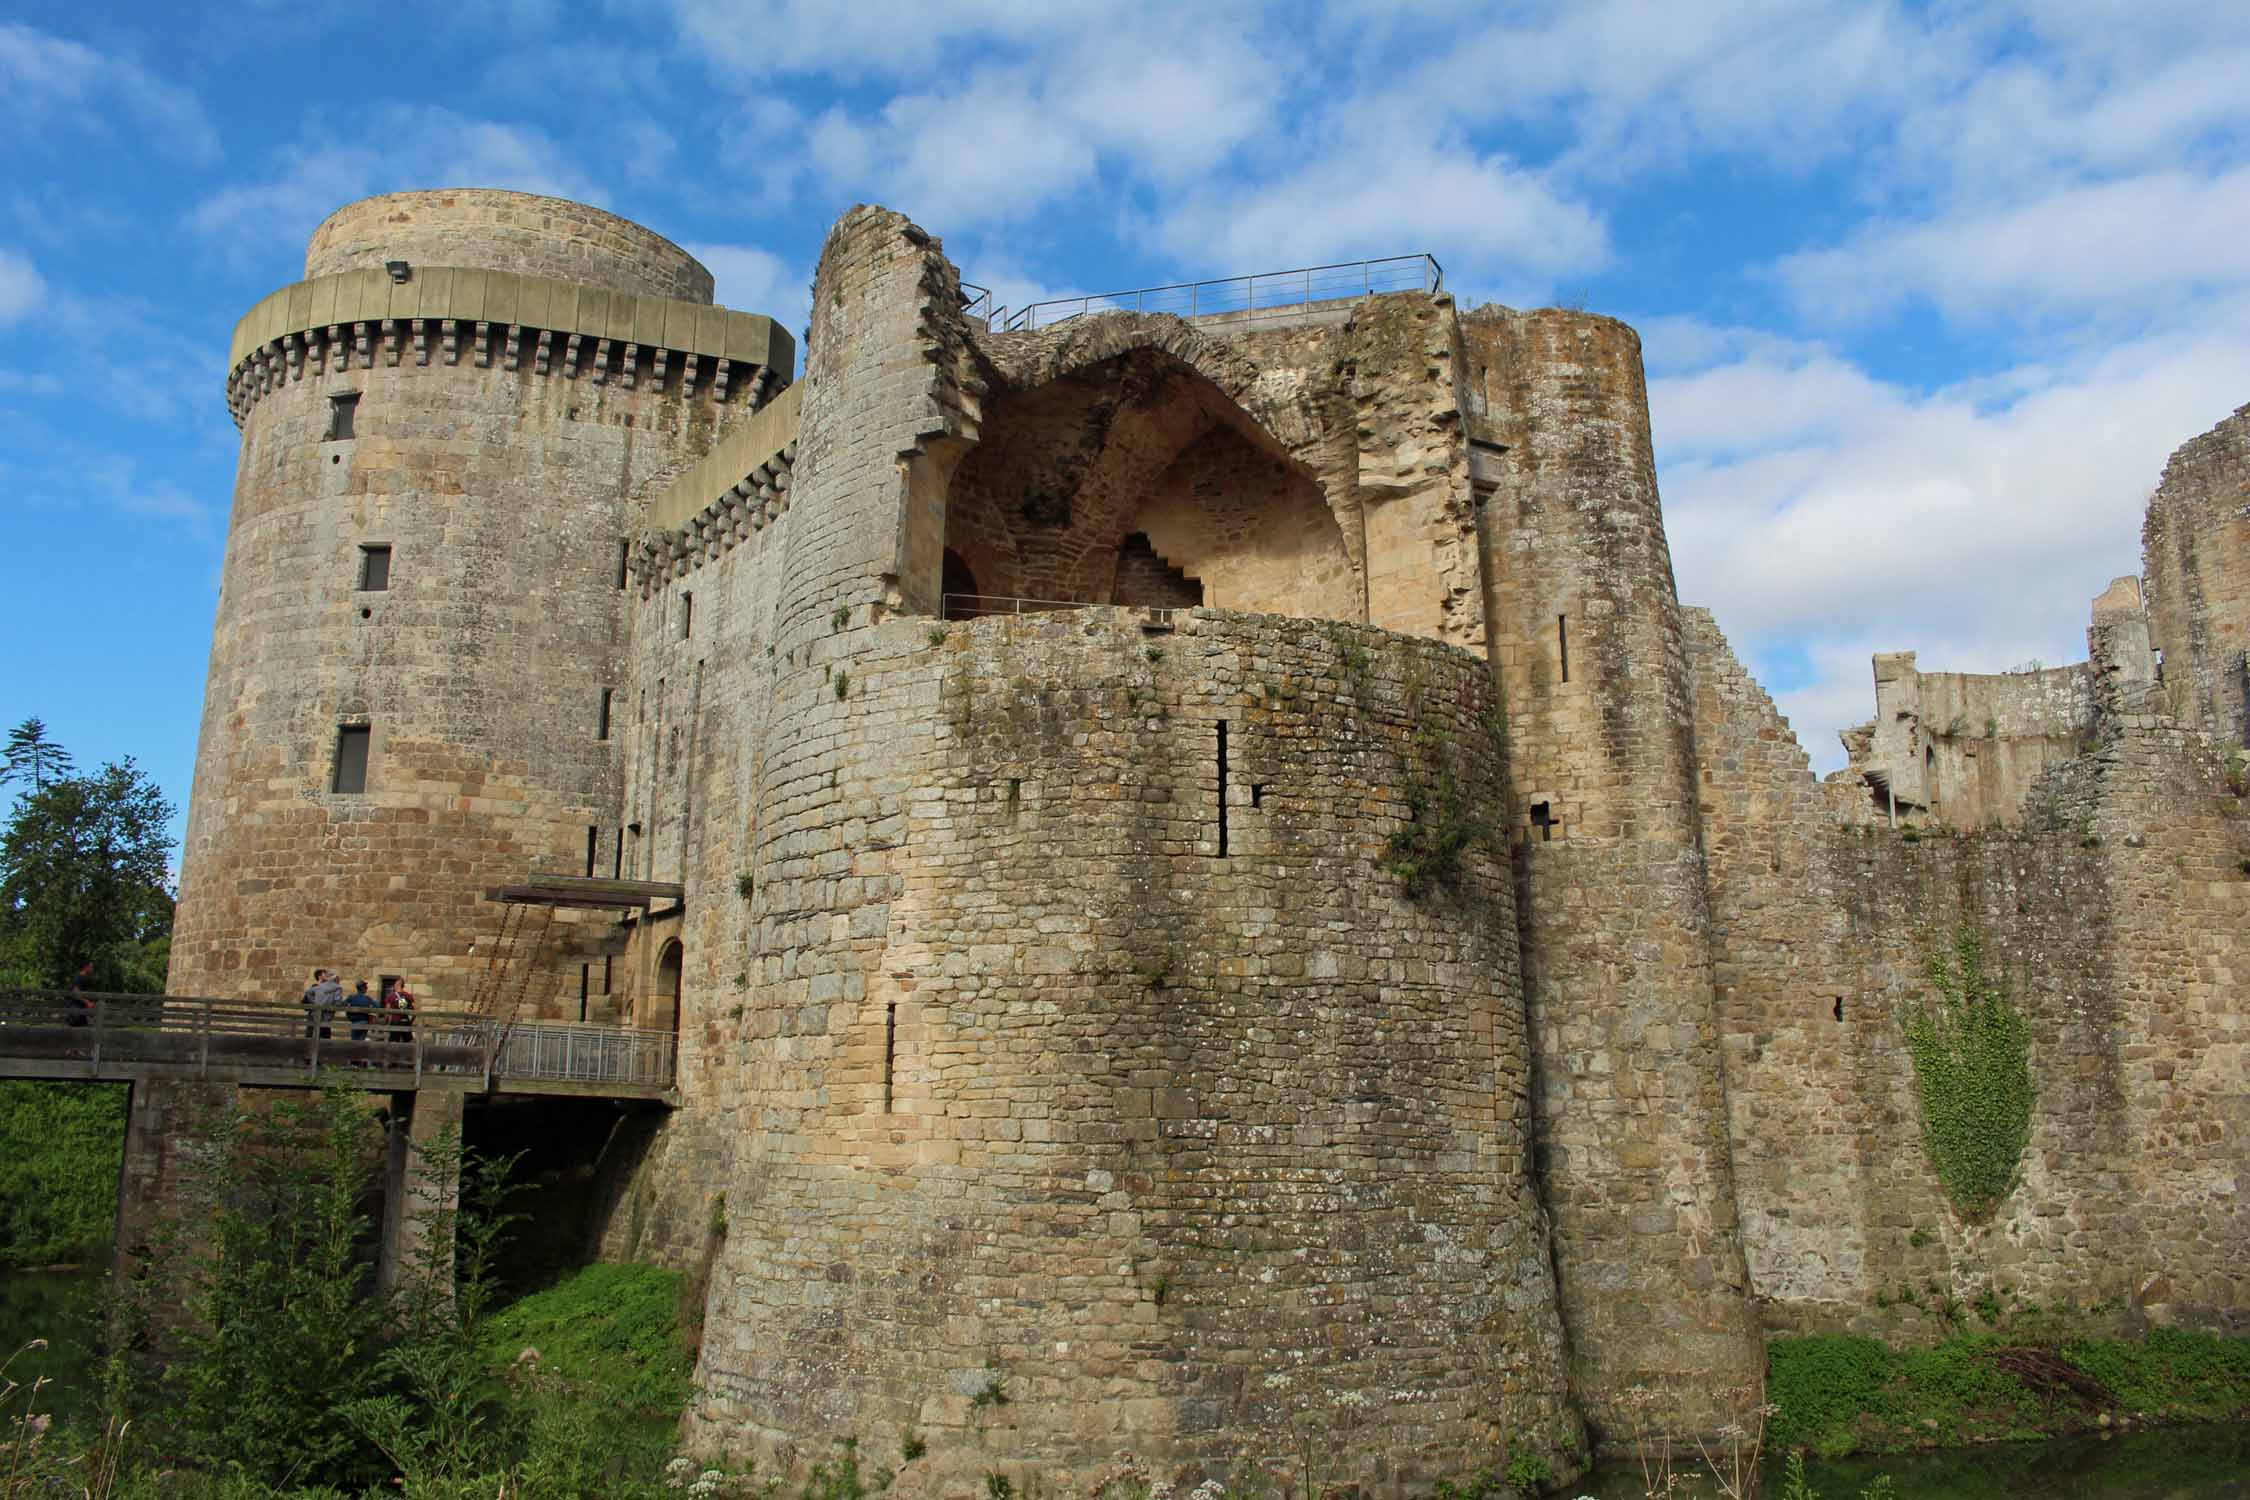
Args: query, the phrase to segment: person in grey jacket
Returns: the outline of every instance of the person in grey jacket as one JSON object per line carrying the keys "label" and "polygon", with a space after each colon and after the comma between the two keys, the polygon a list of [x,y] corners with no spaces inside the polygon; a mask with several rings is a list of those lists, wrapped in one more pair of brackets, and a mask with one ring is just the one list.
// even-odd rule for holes
{"label": "person in grey jacket", "polygon": [[330,1038],[329,1019],[334,1009],[342,1007],[343,992],[337,979],[327,969],[315,968],[313,984],[305,991],[302,1002],[308,1008],[308,1025],[317,1020],[319,1037],[324,1040]]}

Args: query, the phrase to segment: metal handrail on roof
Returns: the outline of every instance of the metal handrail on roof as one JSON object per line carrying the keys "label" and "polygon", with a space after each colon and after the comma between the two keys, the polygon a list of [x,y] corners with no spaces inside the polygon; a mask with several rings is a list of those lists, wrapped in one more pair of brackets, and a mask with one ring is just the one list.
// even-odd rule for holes
{"label": "metal handrail on roof", "polygon": [[1035,302],[1016,309],[995,309],[990,315],[993,324],[1009,332],[1032,330],[1099,312],[1173,313],[1185,317],[1274,309],[1389,292],[1418,290],[1434,293],[1442,290],[1442,268],[1434,257],[1426,253],[1330,264],[1187,283],[1180,283]]}

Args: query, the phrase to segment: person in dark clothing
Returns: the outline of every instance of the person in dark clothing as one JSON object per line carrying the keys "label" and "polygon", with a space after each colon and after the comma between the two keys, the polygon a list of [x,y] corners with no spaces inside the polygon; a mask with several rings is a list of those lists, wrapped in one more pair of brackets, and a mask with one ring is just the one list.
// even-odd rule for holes
{"label": "person in dark clothing", "polygon": [[93,962],[87,961],[82,964],[69,985],[65,1003],[65,1025],[76,1028],[92,1025],[96,1003],[93,997]]}
{"label": "person in dark clothing", "polygon": [[355,1043],[366,1041],[368,1034],[368,1019],[375,1006],[374,998],[369,994],[366,980],[361,980],[356,983],[355,991],[345,1002],[352,1023],[351,1038]]}

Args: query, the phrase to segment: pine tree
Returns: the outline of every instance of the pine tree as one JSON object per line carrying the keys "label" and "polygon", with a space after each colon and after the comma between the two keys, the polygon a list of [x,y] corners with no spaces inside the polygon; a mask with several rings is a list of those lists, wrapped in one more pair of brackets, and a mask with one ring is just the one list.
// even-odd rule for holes
{"label": "pine tree", "polygon": [[73,760],[67,750],[47,737],[46,725],[38,717],[28,718],[10,732],[5,748],[0,750],[0,785],[28,781],[30,791],[40,791],[52,782],[70,775],[74,769]]}

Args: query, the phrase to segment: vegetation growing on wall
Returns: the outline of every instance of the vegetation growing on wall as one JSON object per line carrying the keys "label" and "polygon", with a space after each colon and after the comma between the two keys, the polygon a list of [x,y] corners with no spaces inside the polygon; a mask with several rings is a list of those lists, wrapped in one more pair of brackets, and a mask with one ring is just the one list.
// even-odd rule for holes
{"label": "vegetation growing on wall", "polygon": [[1917,1078],[1925,1149],[1955,1210],[1968,1220],[1989,1216],[2015,1187],[2028,1138],[2036,1090],[2030,1070],[2028,1022],[1986,967],[1980,938],[1964,923],[1948,947],[1930,954],[1926,971],[1935,1001],[1903,1009],[1900,1020]]}

